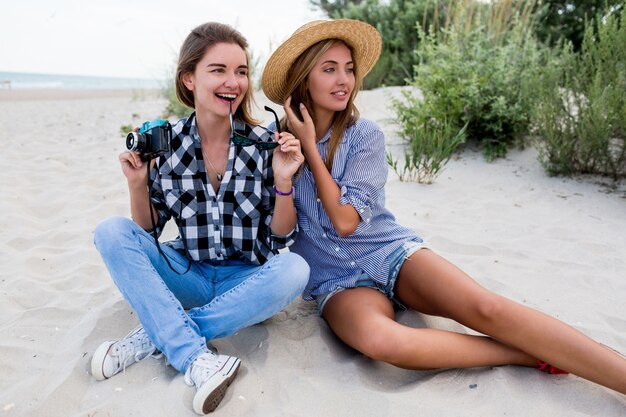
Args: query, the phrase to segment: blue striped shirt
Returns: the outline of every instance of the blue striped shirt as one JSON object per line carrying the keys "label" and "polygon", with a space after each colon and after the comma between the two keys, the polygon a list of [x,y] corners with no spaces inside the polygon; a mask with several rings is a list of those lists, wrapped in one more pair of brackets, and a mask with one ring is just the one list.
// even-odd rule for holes
{"label": "blue striped shirt", "polygon": [[[340,287],[352,288],[363,273],[385,286],[389,278],[389,255],[407,241],[423,242],[414,231],[396,223],[395,218],[385,207],[384,185],[387,179],[388,169],[386,159],[384,135],[376,123],[361,118],[347,129],[344,137],[335,154],[331,174],[341,190],[340,204],[351,204],[360,215],[361,221],[354,233],[346,237],[338,236],[317,195],[317,191],[311,171],[307,166],[295,183],[294,201],[297,211],[300,233],[290,250],[300,255],[309,263],[311,270],[310,279],[302,296],[307,300]],[[329,132],[316,144],[320,155],[325,159],[329,141]]]}

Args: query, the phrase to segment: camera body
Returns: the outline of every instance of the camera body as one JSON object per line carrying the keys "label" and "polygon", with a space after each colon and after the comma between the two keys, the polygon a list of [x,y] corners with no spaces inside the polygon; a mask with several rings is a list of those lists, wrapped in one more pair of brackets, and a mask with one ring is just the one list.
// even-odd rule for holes
{"label": "camera body", "polygon": [[126,138],[126,146],[128,150],[139,152],[141,161],[148,161],[162,155],[170,150],[170,142],[172,138],[172,128],[170,123],[165,120],[158,119],[150,122],[144,122],[138,132],[129,132]]}

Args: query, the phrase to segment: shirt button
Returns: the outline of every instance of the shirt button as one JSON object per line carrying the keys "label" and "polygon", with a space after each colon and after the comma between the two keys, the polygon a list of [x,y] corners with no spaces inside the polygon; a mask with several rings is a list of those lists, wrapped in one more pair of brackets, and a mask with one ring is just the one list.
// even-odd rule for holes
{"label": "shirt button", "polygon": [[328,236],[326,235],[328,234],[324,233],[323,232],[322,237],[326,238]]}
{"label": "shirt button", "polygon": [[339,252],[340,250],[339,246],[338,248],[337,246],[335,249],[336,252]]}
{"label": "shirt button", "polygon": [[351,266],[355,266],[356,264],[353,260],[350,264]]}
{"label": "shirt button", "polygon": [[364,209],[361,209],[359,210],[361,214],[362,213],[364,212]]}
{"label": "shirt button", "polygon": [[318,202],[321,202],[321,199],[320,198],[316,198],[317,203]]}

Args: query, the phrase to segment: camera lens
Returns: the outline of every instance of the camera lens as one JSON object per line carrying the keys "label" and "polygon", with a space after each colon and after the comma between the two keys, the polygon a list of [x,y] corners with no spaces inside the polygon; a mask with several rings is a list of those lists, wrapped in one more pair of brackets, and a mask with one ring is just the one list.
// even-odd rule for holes
{"label": "camera lens", "polygon": [[126,148],[132,151],[137,151],[141,152],[145,147],[145,136],[139,133],[135,132],[129,132],[126,138]]}

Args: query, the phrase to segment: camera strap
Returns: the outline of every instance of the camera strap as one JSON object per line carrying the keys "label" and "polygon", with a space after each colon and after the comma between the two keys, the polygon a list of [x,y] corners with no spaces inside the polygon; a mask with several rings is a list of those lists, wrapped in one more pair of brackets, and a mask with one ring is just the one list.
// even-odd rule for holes
{"label": "camera strap", "polygon": [[166,254],[162,250],[159,243],[157,231],[156,222],[154,218],[154,213],[152,209],[151,193],[152,191],[153,182],[150,176],[150,161],[148,161],[147,165],[148,183],[148,189],[149,193],[148,198],[150,215],[152,226],[152,232],[155,242],[157,249],[160,254],[165,260],[170,269],[179,275],[183,275],[187,273],[190,269],[191,265],[191,258],[190,260],[187,254],[188,252],[185,239],[181,236],[183,242],[185,258],[188,260],[188,264],[186,270],[182,273],[173,268]]}

